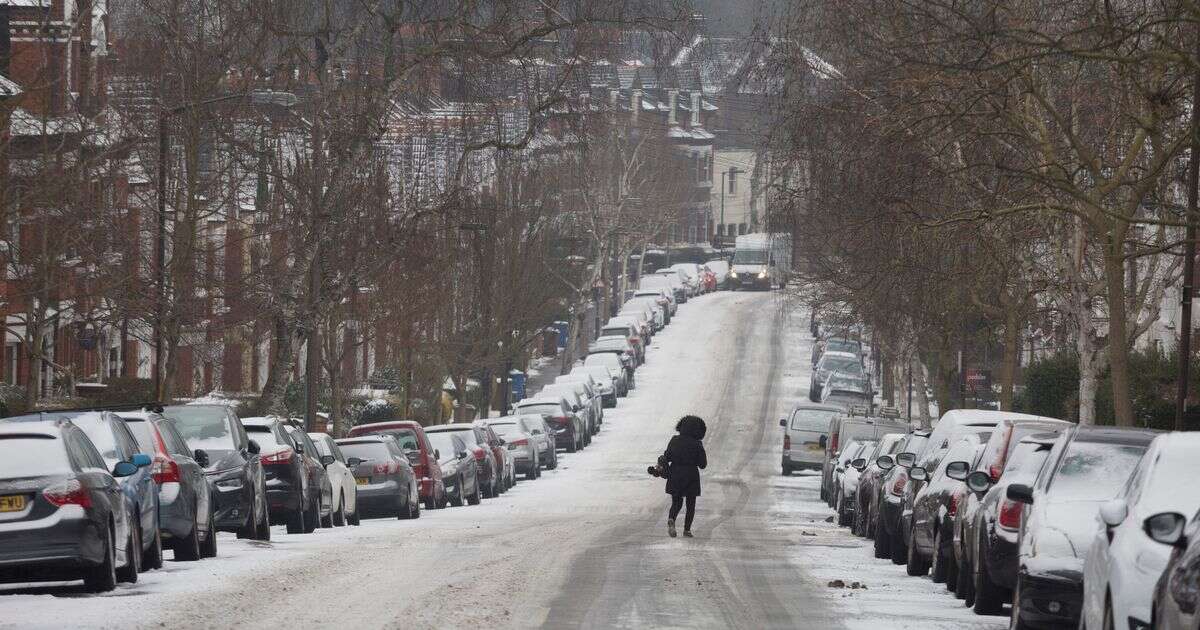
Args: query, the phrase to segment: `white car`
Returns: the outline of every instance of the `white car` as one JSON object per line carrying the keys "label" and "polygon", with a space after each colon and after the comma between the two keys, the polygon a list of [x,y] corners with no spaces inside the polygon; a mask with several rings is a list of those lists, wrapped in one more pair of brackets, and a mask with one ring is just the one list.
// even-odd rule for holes
{"label": "white car", "polygon": [[[603,397],[603,404],[607,407],[616,407],[618,397],[624,397],[627,393],[624,388],[623,370],[615,370],[602,365],[577,365],[572,369],[571,374],[582,373],[589,374],[600,381],[602,393],[608,391]],[[607,378],[608,388],[603,388]]]}
{"label": "white car", "polygon": [[703,292],[703,284],[700,278],[699,264],[691,263],[676,263],[669,268],[678,272],[680,276],[688,287],[692,295],[698,295]]}
{"label": "white car", "polygon": [[1200,488],[1192,484],[1200,475],[1200,433],[1178,432],[1156,436],[1119,495],[1100,506],[1098,517],[1101,524],[1091,543],[1084,567],[1084,590],[1081,615],[1081,627],[1099,630],[1103,628],[1152,628],[1152,606],[1156,582],[1166,566],[1173,548],[1150,537],[1155,532],[1186,528],[1188,519],[1200,509]]}
{"label": "white car", "polygon": [[728,262],[724,260],[711,260],[704,265],[714,274],[716,285],[718,289],[724,287],[729,277],[730,266]]}
{"label": "white car", "polygon": [[338,526],[347,524],[358,525],[360,520],[357,508],[357,484],[354,476],[347,464],[347,459],[331,436],[325,433],[308,433],[308,435],[318,450],[321,462],[325,468],[332,490],[333,499],[331,520],[333,525]]}
{"label": "white car", "polygon": [[505,416],[496,418],[490,418],[484,421],[504,442],[505,447],[513,457],[515,472],[524,474],[527,480],[534,480],[540,476],[541,464],[539,457],[539,444],[534,435],[535,426],[540,428],[541,422],[540,417],[536,425],[531,422],[532,416]]}
{"label": "white car", "polygon": [[653,299],[667,311],[668,321],[670,316],[674,315],[677,311],[677,304],[675,300],[673,292],[668,288],[661,287],[659,288],[651,288],[639,289],[634,292],[633,299],[645,298],[649,298]]}
{"label": "white car", "polygon": [[582,366],[578,366],[571,373],[557,377],[555,382],[584,382],[590,384],[600,397],[602,408],[615,407],[616,401],[615,390],[612,379],[606,374],[601,377],[584,370],[581,370]]}

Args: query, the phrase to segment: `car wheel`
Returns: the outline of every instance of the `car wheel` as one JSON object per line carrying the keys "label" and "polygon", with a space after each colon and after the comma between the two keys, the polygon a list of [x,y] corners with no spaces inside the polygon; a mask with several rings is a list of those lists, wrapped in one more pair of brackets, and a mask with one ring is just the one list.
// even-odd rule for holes
{"label": "car wheel", "polygon": [[819,499],[823,502],[828,502],[828,497],[826,489],[823,482],[819,489]]}
{"label": "car wheel", "polygon": [[346,517],[344,493],[339,493],[339,501],[337,509],[333,515],[333,524],[338,527],[342,527],[346,525]]}
{"label": "car wheel", "polygon": [[217,531],[215,525],[215,520],[211,510],[208,516],[208,534],[206,539],[201,543],[200,554],[202,558],[212,558],[217,556]]}
{"label": "car wheel", "polygon": [[541,475],[539,474],[540,468],[540,464],[535,461],[530,467],[525,476],[525,479],[530,481],[535,480]]}
{"label": "car wheel", "polygon": [[546,465],[546,470],[553,470],[557,468],[557,451],[555,450],[552,454],[550,460]]}
{"label": "car wheel", "polygon": [[456,490],[454,496],[449,497],[448,500],[451,506],[460,507],[465,504],[464,485],[464,479],[460,477],[457,481],[456,486]]}
{"label": "car wheel", "polygon": [[793,470],[791,466],[786,463],[782,464],[782,469],[781,474],[784,476],[792,476]]}
{"label": "car wheel", "polygon": [[438,508],[436,497],[431,496],[424,499],[424,506],[426,510],[433,510]]}
{"label": "car wheel", "polygon": [[473,506],[475,505],[479,505],[481,501],[482,495],[481,485],[477,481],[475,486],[475,490],[473,494],[467,500],[468,504]]}
{"label": "car wheel", "polygon": [[844,498],[840,491],[836,494],[836,500],[837,524],[844,527],[850,525],[851,518],[848,512],[847,512]]}
{"label": "car wheel", "polygon": [[117,578],[119,582],[131,583],[136,583],[140,572],[140,562],[142,554],[140,529],[136,526],[130,527],[130,532],[126,548],[126,565],[117,569]]}
{"label": "car wheel", "polygon": [[874,538],[873,547],[874,557],[878,559],[886,559],[891,557],[891,537],[881,530],[878,530]]}
{"label": "car wheel", "polygon": [[1001,614],[1004,602],[1004,590],[992,582],[988,574],[987,569],[983,563],[985,557],[981,531],[975,554],[975,561],[972,568],[973,593],[974,597],[973,610],[978,615],[996,615]]}
{"label": "car wheel", "polygon": [[[332,510],[328,515],[319,518],[321,528],[332,528],[334,525],[334,514]],[[319,508],[317,508],[318,512],[319,515]]]}
{"label": "car wheel", "polygon": [[[889,545],[891,552],[891,560],[894,565],[905,565],[907,558],[907,548],[903,541],[899,532],[889,535]],[[881,535],[887,535],[886,533]]]}
{"label": "car wheel", "polygon": [[255,528],[255,532],[254,539],[260,541],[270,541],[271,537],[270,522],[269,508],[264,502],[259,521]]}
{"label": "car wheel", "polygon": [[974,605],[973,580],[973,570],[971,562],[965,558],[959,563],[957,574],[956,586],[955,590],[956,596],[963,600],[965,606],[970,607]]}
{"label": "car wheel", "polygon": [[305,511],[301,509],[295,511],[288,515],[286,522],[286,530],[288,534],[298,534],[305,533]]}
{"label": "car wheel", "polygon": [[318,497],[311,505],[305,517],[305,524],[304,533],[311,533],[317,529],[321,522],[320,514],[319,499]]}
{"label": "car wheel", "polygon": [[1103,630],[1115,630],[1115,625],[1112,607],[1111,597],[1106,596],[1104,613]]}
{"label": "car wheel", "polygon": [[931,564],[931,578],[934,583],[946,583],[948,576],[947,560],[942,550],[942,534],[940,525],[935,525],[934,545]]}
{"label": "car wheel", "polygon": [[154,570],[163,568],[164,555],[161,529],[156,526],[152,543],[149,549],[144,552],[142,560],[142,566],[148,570]]}
{"label": "car wheel", "polygon": [[112,591],[116,587],[117,579],[115,565],[115,537],[113,529],[109,524],[103,558],[100,564],[85,570],[83,577],[85,587],[88,591],[96,593]]}
{"label": "car wheel", "polygon": [[570,444],[567,446],[566,451],[569,453],[574,453],[578,451],[578,439],[573,438]]}
{"label": "car wheel", "polygon": [[396,500],[396,518],[401,520],[410,519],[412,516],[411,499],[406,497],[403,498],[398,496]]}
{"label": "car wheel", "polygon": [[175,541],[174,546],[174,559],[177,561],[195,561],[201,559],[201,549],[199,528],[197,522],[187,536]]}
{"label": "car wheel", "polygon": [[413,519],[419,519],[421,515],[421,504],[418,490],[414,487],[409,503],[410,503],[410,517]]}
{"label": "car wheel", "polygon": [[915,543],[915,525],[911,533],[907,544],[906,567],[907,574],[911,576],[923,576],[928,574],[930,569],[930,562],[921,558]]}

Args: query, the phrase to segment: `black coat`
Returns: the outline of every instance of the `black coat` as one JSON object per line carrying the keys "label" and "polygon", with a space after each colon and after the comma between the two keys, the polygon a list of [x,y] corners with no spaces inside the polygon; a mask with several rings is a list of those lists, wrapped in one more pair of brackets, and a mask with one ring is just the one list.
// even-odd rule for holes
{"label": "black coat", "polygon": [[702,443],[699,439],[683,434],[676,434],[670,441],[663,457],[669,465],[666,487],[666,493],[673,495],[688,496],[701,496],[701,487],[699,470],[705,468],[707,464],[706,453]]}

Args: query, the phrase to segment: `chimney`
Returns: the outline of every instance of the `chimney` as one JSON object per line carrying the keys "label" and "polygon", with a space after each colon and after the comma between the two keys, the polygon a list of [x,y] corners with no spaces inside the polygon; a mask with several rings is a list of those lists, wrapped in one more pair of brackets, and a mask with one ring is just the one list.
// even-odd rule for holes
{"label": "chimney", "polygon": [[700,110],[701,94],[697,91],[691,93],[691,117],[690,126],[694,128],[701,126]]}
{"label": "chimney", "polygon": [[631,90],[631,99],[630,103],[631,107],[631,121],[635,124],[638,120],[642,97],[642,90],[638,89]]}
{"label": "chimney", "polygon": [[673,89],[668,91],[668,105],[669,109],[668,118],[668,126],[675,126],[678,124],[677,119],[678,91]]}

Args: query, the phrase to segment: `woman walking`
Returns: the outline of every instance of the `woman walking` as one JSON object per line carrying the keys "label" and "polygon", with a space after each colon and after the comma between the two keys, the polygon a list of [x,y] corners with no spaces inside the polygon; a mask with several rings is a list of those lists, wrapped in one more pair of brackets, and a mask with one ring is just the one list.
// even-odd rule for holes
{"label": "woman walking", "polygon": [[700,417],[688,415],[682,418],[676,425],[677,435],[672,437],[660,461],[666,468],[667,477],[666,492],[671,495],[672,499],[668,522],[668,534],[672,537],[676,536],[676,518],[686,502],[686,511],[683,536],[693,537],[691,532],[696,506],[696,499],[701,493],[700,475],[698,470],[706,468],[707,463],[705,451],[702,442],[706,432],[706,425]]}

